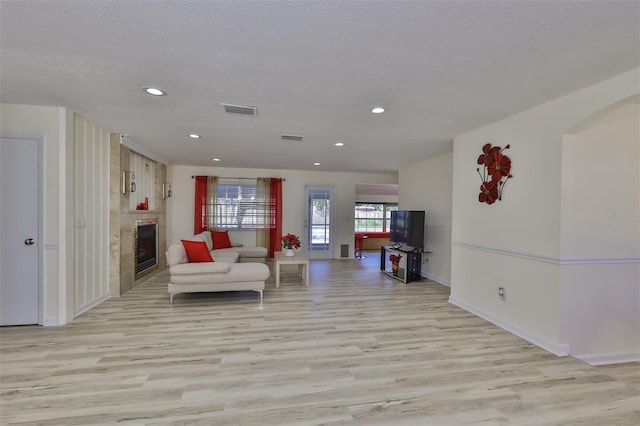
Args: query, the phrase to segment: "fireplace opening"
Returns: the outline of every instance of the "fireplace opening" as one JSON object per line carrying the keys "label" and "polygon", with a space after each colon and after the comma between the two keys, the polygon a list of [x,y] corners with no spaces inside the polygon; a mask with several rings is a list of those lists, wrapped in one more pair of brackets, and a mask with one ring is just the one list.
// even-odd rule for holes
{"label": "fireplace opening", "polygon": [[140,223],[136,223],[135,234],[135,266],[136,278],[158,264],[157,245],[157,222],[152,220],[145,220]]}

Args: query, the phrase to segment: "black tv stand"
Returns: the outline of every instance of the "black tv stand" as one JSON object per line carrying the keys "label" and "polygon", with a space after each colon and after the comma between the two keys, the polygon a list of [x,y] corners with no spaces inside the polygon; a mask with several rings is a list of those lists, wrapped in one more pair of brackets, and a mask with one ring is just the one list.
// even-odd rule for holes
{"label": "black tv stand", "polygon": [[[406,284],[406,283],[421,279],[421,261],[423,249],[407,246],[389,245],[391,246],[381,246],[381,261],[380,268],[383,273]],[[394,268],[393,263],[390,259],[390,255],[401,256],[396,269]]]}

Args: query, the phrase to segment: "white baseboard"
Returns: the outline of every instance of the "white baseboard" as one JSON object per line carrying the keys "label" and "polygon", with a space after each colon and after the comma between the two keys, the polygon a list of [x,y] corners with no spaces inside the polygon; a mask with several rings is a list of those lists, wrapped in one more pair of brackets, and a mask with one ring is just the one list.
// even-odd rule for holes
{"label": "white baseboard", "polygon": [[557,356],[567,356],[569,352],[569,344],[558,344],[548,341],[530,333],[518,327],[479,309],[454,298],[450,296],[449,302],[507,331],[553,354]]}
{"label": "white baseboard", "polygon": [[610,353],[594,354],[576,355],[572,355],[573,357],[593,366],[617,364],[636,362],[640,362],[640,352],[630,352],[628,353]]}
{"label": "white baseboard", "polygon": [[424,271],[422,271],[421,275],[422,277],[436,282],[442,285],[450,288],[451,287],[451,283],[443,278],[433,274],[428,273]]}
{"label": "white baseboard", "polygon": [[42,325],[46,327],[47,326],[58,326],[59,324],[58,318],[56,317],[48,317],[43,319],[43,323]]}
{"label": "white baseboard", "polygon": [[78,316],[96,306],[108,299],[110,298],[110,296],[107,292],[107,294],[103,295],[96,299],[82,306],[81,306],[74,310],[74,318]]}

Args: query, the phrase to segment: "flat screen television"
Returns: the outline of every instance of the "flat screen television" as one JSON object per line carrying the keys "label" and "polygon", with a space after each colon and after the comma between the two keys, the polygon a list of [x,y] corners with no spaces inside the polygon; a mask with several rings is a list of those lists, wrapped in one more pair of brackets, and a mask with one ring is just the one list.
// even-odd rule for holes
{"label": "flat screen television", "polygon": [[409,246],[422,249],[424,245],[425,211],[401,210],[391,212],[390,229],[390,241],[396,244]]}

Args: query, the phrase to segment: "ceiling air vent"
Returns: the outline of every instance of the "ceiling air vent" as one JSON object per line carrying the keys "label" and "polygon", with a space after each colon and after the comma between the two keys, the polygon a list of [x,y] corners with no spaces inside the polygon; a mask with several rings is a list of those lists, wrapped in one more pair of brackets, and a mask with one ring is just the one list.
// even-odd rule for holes
{"label": "ceiling air vent", "polygon": [[256,115],[257,113],[257,108],[252,106],[248,106],[228,104],[223,103],[220,105],[222,105],[227,113],[233,113],[249,115]]}
{"label": "ceiling air vent", "polygon": [[302,141],[304,137],[299,135],[292,135],[282,134],[281,137],[282,140],[297,141]]}

